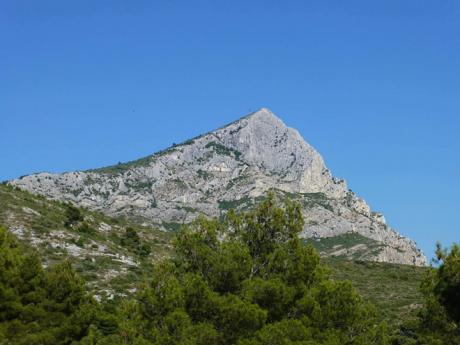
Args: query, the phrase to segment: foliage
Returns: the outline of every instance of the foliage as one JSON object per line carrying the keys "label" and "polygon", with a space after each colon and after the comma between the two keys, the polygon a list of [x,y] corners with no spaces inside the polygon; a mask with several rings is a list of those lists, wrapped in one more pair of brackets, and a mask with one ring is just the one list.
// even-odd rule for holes
{"label": "foliage", "polygon": [[420,308],[423,302],[423,296],[420,290],[420,284],[428,269],[424,267],[420,267],[376,262],[345,260],[341,258],[328,258],[323,260],[331,269],[332,278],[339,280],[350,280],[362,296],[367,300],[375,304],[379,311],[380,317],[385,320],[393,327],[398,326],[404,321],[409,319],[414,320],[417,316],[417,312]]}
{"label": "foliage", "polygon": [[387,338],[385,328],[377,319],[375,308],[364,302],[350,282],[337,282],[330,279],[326,269],[321,265],[319,257],[312,247],[303,245],[298,238],[303,222],[299,205],[287,202],[282,209],[276,206],[272,195],[255,210],[239,215],[231,210],[223,221],[200,218],[177,234],[174,242],[175,256],[157,265],[150,280],[140,287],[135,299],[119,308],[119,332],[115,335],[97,338],[100,343],[111,341],[115,344],[237,344],[241,345],[278,344],[384,344]]}
{"label": "foliage", "polygon": [[450,250],[444,249],[438,244],[436,253],[439,266],[437,269],[431,268],[426,274],[421,287],[425,299],[424,304],[419,313],[417,320],[403,324],[401,328],[400,332],[393,342],[395,344],[419,344],[460,345],[460,339],[459,315],[460,311],[460,253],[459,246],[455,243]]}
{"label": "foliage", "polygon": [[437,258],[441,263],[435,277],[432,291],[435,297],[445,309],[450,319],[457,323],[460,323],[460,247],[456,244],[453,245],[449,253],[446,249],[442,249],[438,243],[436,254],[437,254]]}
{"label": "foliage", "polygon": [[218,203],[219,210],[223,210],[226,211],[231,209],[235,209],[243,205],[247,205],[253,201],[248,197],[242,197],[244,198],[233,200],[219,200]]}
{"label": "foliage", "polygon": [[[298,236],[303,227],[300,206],[287,200],[283,207],[278,207],[273,195],[251,211],[239,215],[231,210],[220,220],[200,218],[177,233],[174,242],[174,255],[156,264],[153,271],[145,260],[138,268],[132,268],[120,283],[122,294],[143,274],[149,277],[138,288],[134,296],[116,297],[112,300],[104,299],[99,303],[87,294],[83,280],[66,260],[43,269],[40,258],[29,248],[24,246],[9,232],[0,227],[0,344],[145,344],[276,345],[327,344],[460,345],[460,334],[458,326],[460,258],[459,247],[455,244],[450,251],[438,248],[439,268],[427,269],[422,288],[424,303],[413,318],[398,309],[402,305],[405,309],[421,299],[414,285],[423,272],[410,267],[372,263],[346,263],[337,259],[329,259],[331,270],[322,264],[314,248],[301,242]],[[80,239],[98,239],[94,212],[89,216],[86,210],[72,211],[68,205],[60,204],[59,216],[49,222],[53,226],[72,219],[69,233],[76,233]],[[121,234],[112,234],[118,244],[141,257],[143,248],[147,243],[142,228],[125,225]],[[380,310],[393,310],[385,318],[398,317],[404,321],[390,323],[391,329],[383,322],[378,309],[364,300],[360,293],[376,303]],[[91,267],[105,267],[109,258],[85,259],[79,264],[82,272]],[[340,279],[353,278],[358,290],[348,281]],[[391,290],[394,294],[377,294],[382,290]],[[33,206],[32,199],[24,194],[24,198]],[[46,215],[49,210],[41,208],[39,213]],[[391,306],[381,302],[391,298]]]}
{"label": "foliage", "polygon": [[147,156],[142,158],[124,163],[120,162],[114,165],[96,169],[87,170],[87,172],[102,173],[111,175],[122,174],[129,170],[129,169],[148,166],[153,160],[153,156]]}
{"label": "foliage", "polygon": [[210,173],[204,170],[200,169],[198,169],[197,172],[198,177],[202,178],[202,179],[206,180],[210,179],[213,175]]}
{"label": "foliage", "polygon": [[76,229],[79,234],[86,235],[96,234],[96,230],[90,226],[87,222],[84,222],[80,224]]}
{"label": "foliage", "polygon": [[236,160],[240,160],[241,154],[239,151],[232,148],[227,147],[219,143],[212,141],[205,145],[205,148],[213,148],[213,149],[217,154],[230,156],[234,156]]}
{"label": "foliage", "polygon": [[438,269],[433,269],[428,272],[422,284],[422,291],[425,296],[425,304],[420,314],[420,332],[423,336],[438,339],[444,344],[460,344],[460,329],[459,325],[460,319],[460,252],[458,244],[453,244],[450,253],[447,249],[443,249],[438,243],[436,253],[439,266]]}
{"label": "foliage", "polygon": [[322,256],[346,258],[357,260],[372,260],[378,253],[384,249],[385,245],[382,243],[372,239],[365,237],[358,233],[354,232],[348,232],[350,233],[341,234],[333,237],[319,238],[313,238],[305,239],[304,241],[312,245]]}
{"label": "foliage", "polygon": [[96,322],[99,309],[97,305],[85,292],[83,280],[76,275],[67,260],[45,271],[42,267],[39,258],[34,253],[24,254],[24,249],[9,232],[0,227],[0,333],[3,337],[2,344],[69,344],[73,341],[78,341],[87,335],[91,324]]}
{"label": "foliage", "polygon": [[83,221],[84,218],[79,209],[70,204],[66,204],[65,216],[66,218],[64,224],[67,228],[71,227],[77,224],[78,222]]}
{"label": "foliage", "polygon": [[[130,294],[139,281],[151,271],[151,267],[155,261],[170,255],[170,249],[171,234],[151,227],[145,227],[123,218],[113,218],[101,213],[82,208],[75,207],[80,215],[79,220],[71,227],[65,227],[69,204],[46,198],[9,185],[0,185],[0,223],[9,228],[17,234],[19,243],[32,244],[46,266],[51,266],[64,260],[70,260],[74,269],[85,279],[88,290],[98,296],[114,294]],[[134,229],[141,239],[141,247],[121,245],[128,227]],[[134,261],[137,267],[121,261],[120,258]]]}
{"label": "foliage", "polygon": [[123,236],[121,240],[122,245],[129,248],[133,251],[138,255],[142,257],[148,256],[151,252],[151,248],[149,244],[142,240],[135,229],[131,227],[127,227]]}

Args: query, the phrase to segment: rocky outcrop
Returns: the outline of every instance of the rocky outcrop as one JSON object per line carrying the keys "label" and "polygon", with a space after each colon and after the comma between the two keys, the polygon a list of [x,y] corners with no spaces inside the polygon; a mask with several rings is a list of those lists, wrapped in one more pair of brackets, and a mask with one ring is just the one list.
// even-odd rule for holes
{"label": "rocky outcrop", "polygon": [[424,265],[427,261],[414,242],[402,236],[386,225],[383,215],[371,211],[367,204],[348,189],[345,181],[332,176],[319,153],[306,142],[296,130],[288,127],[268,109],[261,109],[226,126],[139,160],[95,170],[59,174],[41,173],[28,176],[9,182],[19,187],[55,199],[64,200],[114,216],[123,215],[142,223],[158,226],[167,230],[176,228],[181,224],[189,222],[202,213],[208,216],[219,216],[230,208],[244,209],[250,207],[272,189],[282,197],[293,198],[301,203],[306,222],[302,237],[328,237],[355,232],[382,243],[381,249],[375,253],[373,260],[416,265]]}

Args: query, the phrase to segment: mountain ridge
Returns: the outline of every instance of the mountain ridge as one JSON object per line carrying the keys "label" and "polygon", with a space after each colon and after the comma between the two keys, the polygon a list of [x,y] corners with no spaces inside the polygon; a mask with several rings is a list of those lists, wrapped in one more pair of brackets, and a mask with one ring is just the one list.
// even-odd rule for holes
{"label": "mountain ridge", "polygon": [[214,217],[222,216],[231,206],[241,210],[250,207],[272,189],[280,197],[288,197],[301,203],[306,223],[302,236],[306,238],[322,238],[355,232],[382,243],[382,247],[369,260],[418,265],[426,265],[426,259],[413,241],[401,235],[386,225],[383,215],[371,211],[367,204],[348,189],[346,182],[333,176],[319,153],[305,141],[298,131],[285,125],[283,121],[265,107],[224,126],[151,155],[129,162],[103,168],[59,174],[41,173],[10,181],[12,185],[55,199],[67,201],[115,216],[124,215],[142,224],[152,225],[171,230],[191,221],[199,214]]}

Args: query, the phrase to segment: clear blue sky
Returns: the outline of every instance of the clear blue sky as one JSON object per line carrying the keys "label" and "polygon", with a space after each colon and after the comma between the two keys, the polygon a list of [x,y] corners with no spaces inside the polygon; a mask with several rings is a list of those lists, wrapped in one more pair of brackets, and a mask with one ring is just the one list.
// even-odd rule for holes
{"label": "clear blue sky", "polygon": [[127,1],[34,1],[0,0],[0,181],[39,171],[59,172],[98,167],[141,157],[229,122],[251,110],[267,106],[318,149],[335,175],[346,179],[353,190],[366,199],[373,209],[383,211],[390,225],[417,241],[424,251],[431,257],[436,239],[446,244],[460,240],[460,3],[456,1],[391,0],[363,1]]}

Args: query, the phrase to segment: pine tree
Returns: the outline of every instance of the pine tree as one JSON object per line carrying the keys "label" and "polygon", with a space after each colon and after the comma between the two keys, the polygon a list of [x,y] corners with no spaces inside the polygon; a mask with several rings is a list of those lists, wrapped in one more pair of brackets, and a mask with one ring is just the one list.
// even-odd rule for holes
{"label": "pine tree", "polygon": [[298,235],[304,225],[299,206],[288,202],[282,207],[276,207],[273,195],[254,210],[240,215],[230,212],[223,221],[200,218],[179,233],[174,242],[176,256],[158,265],[150,281],[140,289],[132,308],[135,322],[123,323],[124,344],[148,343],[153,344],[201,344],[238,345],[341,344],[388,344],[386,327],[378,322],[375,308],[364,302],[350,283],[331,281],[314,248],[301,244]]}

